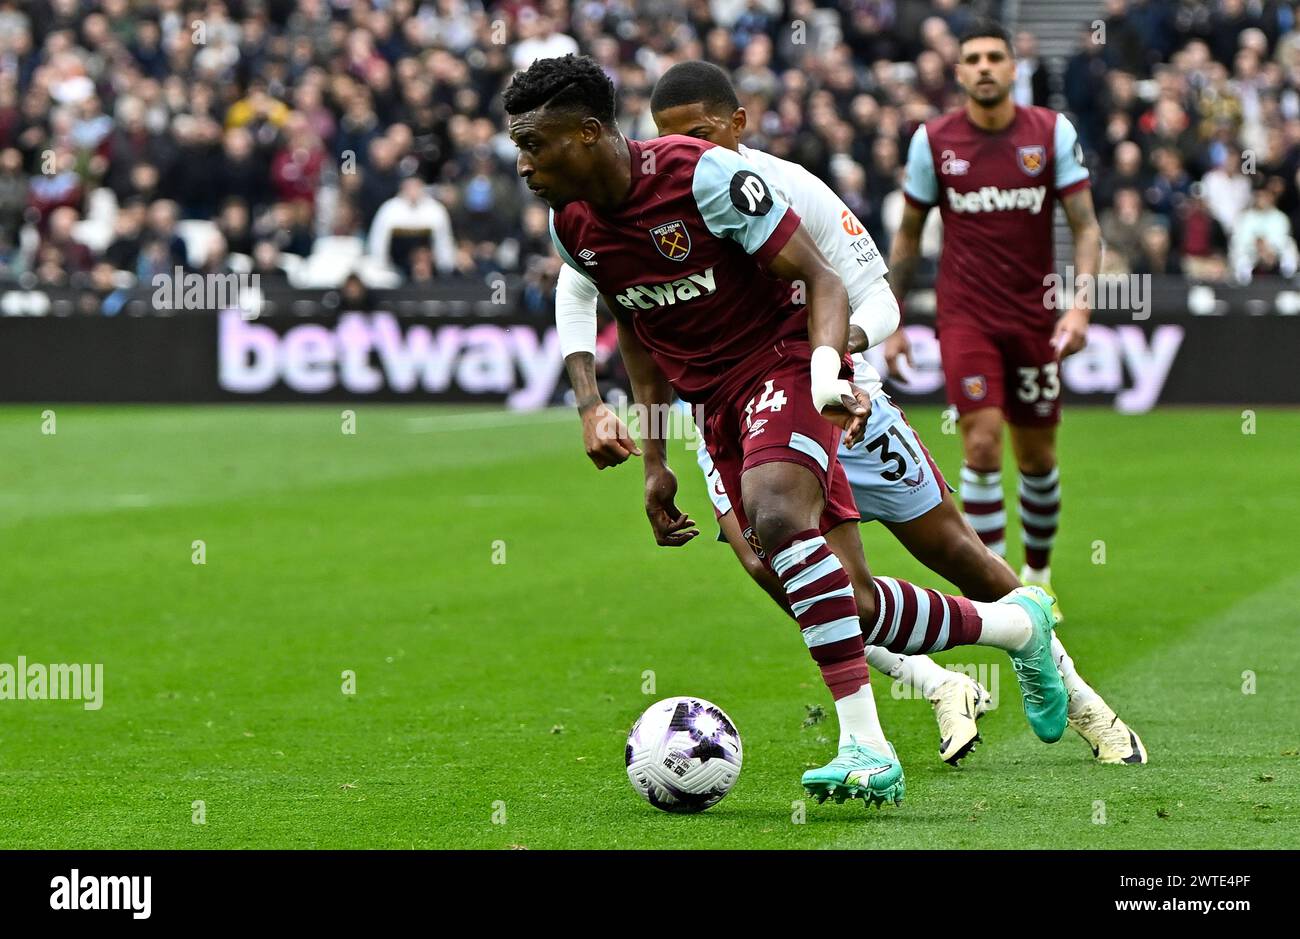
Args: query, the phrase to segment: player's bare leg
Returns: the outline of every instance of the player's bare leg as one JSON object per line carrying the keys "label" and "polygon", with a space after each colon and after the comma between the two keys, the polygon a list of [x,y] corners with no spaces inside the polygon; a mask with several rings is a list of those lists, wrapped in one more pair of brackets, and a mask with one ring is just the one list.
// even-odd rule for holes
{"label": "player's bare leg", "polygon": [[917,518],[904,522],[883,522],[899,542],[921,563],[953,584],[967,597],[973,600],[992,602],[1020,586],[1021,582],[1004,558],[987,547],[945,488],[941,503]]}
{"label": "player's bare leg", "polygon": [[787,615],[792,616],[788,600],[780,581],[763,562],[744,538],[734,512],[728,512],[718,518],[720,528],[737,559],[751,579],[755,581]]}

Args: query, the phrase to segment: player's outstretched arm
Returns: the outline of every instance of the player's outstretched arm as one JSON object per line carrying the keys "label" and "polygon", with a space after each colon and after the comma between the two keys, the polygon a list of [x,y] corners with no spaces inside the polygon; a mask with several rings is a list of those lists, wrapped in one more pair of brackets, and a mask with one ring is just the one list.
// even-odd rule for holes
{"label": "player's outstretched arm", "polygon": [[[901,309],[912,286],[921,255],[920,245],[925,222],[929,209],[905,200],[901,222],[891,244],[888,280]],[[897,362],[900,358],[911,368],[912,364],[910,345],[901,327],[885,341],[883,350],[886,367],[891,374],[899,374],[900,368]]]}
{"label": "player's outstretched arm", "polygon": [[668,411],[674,398],[671,386],[631,328],[620,319],[618,325],[619,346],[632,386],[634,400],[644,413],[641,429],[644,453],[645,489],[645,509],[657,542],[660,546],[681,546],[700,533],[691,518],[676,508],[677,479],[668,465],[664,435],[669,427]]}
{"label": "player's outstretched arm", "polygon": [[871,403],[862,391],[838,376],[847,344],[849,309],[848,297],[842,282],[801,223],[770,264],[768,269],[783,279],[806,285],[807,294],[809,339],[813,349],[811,375],[813,402],[827,418],[845,429],[845,445],[852,447],[862,438]]}
{"label": "player's outstretched arm", "polygon": [[1053,344],[1062,358],[1079,351],[1086,345],[1088,325],[1091,311],[1088,305],[1088,292],[1084,286],[1094,282],[1099,269],[1102,246],[1101,232],[1096,217],[1090,189],[1085,187],[1065,196],[1061,201],[1073,234],[1074,248],[1074,268],[1077,280],[1077,289],[1070,308],[1057,323],[1053,338]]}
{"label": "player's outstretched arm", "polygon": [[556,287],[556,320],[561,349],[583,428],[584,449],[597,470],[618,465],[640,452],[624,424],[605,404],[600,396],[595,370],[597,319],[597,290],[592,282],[565,264],[561,268]]}

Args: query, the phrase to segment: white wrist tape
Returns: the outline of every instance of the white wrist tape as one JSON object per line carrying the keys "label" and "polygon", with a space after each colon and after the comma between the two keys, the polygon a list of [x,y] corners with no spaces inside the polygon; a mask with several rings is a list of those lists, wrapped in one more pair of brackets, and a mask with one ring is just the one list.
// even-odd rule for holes
{"label": "white wrist tape", "polygon": [[851,383],[839,377],[842,361],[840,353],[831,346],[820,346],[813,350],[811,360],[811,389],[814,406],[820,411],[829,406],[842,406],[841,396],[854,398]]}
{"label": "white wrist tape", "polygon": [[866,335],[869,348],[881,342],[900,327],[900,308],[885,278],[880,278],[877,283],[852,312],[849,319],[850,325],[857,325]]}
{"label": "white wrist tape", "polygon": [[597,332],[597,289],[593,283],[566,264],[561,267],[557,282],[555,297],[555,316],[561,353],[563,359],[576,352],[587,352],[595,355]]}

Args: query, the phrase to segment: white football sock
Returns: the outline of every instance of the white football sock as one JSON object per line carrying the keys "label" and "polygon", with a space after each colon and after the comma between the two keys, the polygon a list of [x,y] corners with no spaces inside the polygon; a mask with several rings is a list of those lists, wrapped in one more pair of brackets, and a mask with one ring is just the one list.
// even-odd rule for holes
{"label": "white football sock", "polygon": [[850,735],[856,739],[857,743],[883,754],[888,754],[889,750],[879,720],[871,685],[867,683],[861,686],[859,690],[835,701],[840,728],[839,747],[849,742]]}
{"label": "white football sock", "polygon": [[1062,676],[1068,695],[1068,711],[1070,716],[1074,716],[1086,705],[1100,696],[1077,673],[1073,661],[1058,638],[1053,632],[1052,645],[1052,655]]}
{"label": "white football sock", "polygon": [[1022,650],[1033,638],[1033,625],[1027,612],[1015,603],[990,603],[971,601],[981,618],[982,628],[979,644],[994,646],[1010,652]]}
{"label": "white football sock", "polygon": [[868,646],[866,652],[867,661],[871,666],[893,678],[927,698],[933,695],[942,684],[953,679],[956,673],[940,666],[926,655],[902,655],[877,646]]}

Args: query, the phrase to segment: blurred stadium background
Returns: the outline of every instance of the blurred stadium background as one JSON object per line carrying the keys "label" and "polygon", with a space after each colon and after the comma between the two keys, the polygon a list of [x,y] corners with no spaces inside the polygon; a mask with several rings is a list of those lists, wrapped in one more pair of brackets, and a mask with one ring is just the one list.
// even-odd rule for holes
{"label": "blurred stadium background", "polygon": [[[1281,0],[983,0],[910,0],[483,3],[463,0],[0,0],[0,318],[45,321],[6,325],[0,396],[8,400],[214,400],[361,397],[502,401],[524,408],[559,399],[564,389],[557,348],[550,328],[557,261],[548,243],[545,208],[518,181],[497,97],[514,70],[537,57],[579,51],[596,56],[619,88],[619,123],[631,137],[653,136],[648,99],[656,77],[675,61],[703,56],[730,69],[750,117],[749,145],[798,161],[831,182],[886,252],[901,209],[901,157],[917,124],[961,102],[952,74],[957,31],[978,12],[997,14],[1013,29],[1020,61],[1016,100],[1066,109],[1082,133],[1107,249],[1106,272],[1150,274],[1148,308],[1098,314],[1094,346],[1065,371],[1070,393],[1140,411],[1157,402],[1296,401],[1295,383],[1277,383],[1271,357],[1296,335],[1277,319],[1300,313],[1294,228],[1300,217],[1300,37],[1295,4]],[[403,351],[416,358],[420,379],[404,382],[378,350],[379,381],[326,361],[313,379],[257,356],[304,317],[333,330],[346,311],[391,313]],[[933,401],[938,377],[924,291],[908,307],[921,349],[920,374],[894,392]],[[238,300],[196,294],[172,303],[155,286],[181,272],[244,277]],[[335,344],[334,358],[377,344],[375,321],[351,318],[348,334],[306,337]],[[268,327],[217,332],[221,306],[244,307]],[[439,375],[468,346],[490,348],[486,366]],[[202,314],[203,323],[130,322],[179,314]],[[605,374],[617,385],[618,365],[607,332]],[[940,243],[936,212],[925,248],[931,263]],[[1058,261],[1069,261],[1068,232],[1061,224]],[[1213,386],[1198,379],[1209,369],[1226,375]]]}
{"label": "blurred stadium background", "polygon": [[[1300,307],[1294,229],[1300,218],[1300,5],[1289,0],[789,0],[506,0],[0,0],[0,592],[7,609],[0,661],[103,662],[105,707],[0,700],[0,846],[55,847],[931,847],[1296,847],[1299,803],[1294,624],[1300,613],[1300,573],[1283,546],[1294,541]],[[1145,738],[1151,767],[1098,767],[1078,738],[1042,748],[1011,705],[984,718],[985,743],[959,774],[938,763],[930,708],[876,687],[888,728],[907,764],[909,804],[900,813],[808,812],[809,825],[789,825],[799,768],[824,755],[826,726],[804,721],[821,685],[796,635],[721,548],[702,538],[681,554],[656,548],[646,528],[636,467],[598,474],[586,463],[573,410],[536,411],[564,400],[566,386],[551,313],[555,272],[545,208],[520,185],[497,98],[514,70],[540,56],[586,51],[610,71],[625,133],[654,136],[647,101],[657,75],[680,59],[706,58],[729,68],[750,116],[750,145],[802,162],[832,184],[886,252],[901,209],[901,156],[918,123],[958,104],[954,34],[977,12],[1002,17],[1021,54],[1016,99],[1067,110],[1083,137],[1107,249],[1106,268],[1142,290],[1094,314],[1088,349],[1065,362],[1064,518],[1053,566],[1077,662]],[[658,675],[657,695],[701,694],[725,706],[746,735],[746,775],[723,804],[694,820],[655,815],[623,782],[624,735],[646,703],[646,669]],[[942,383],[925,278],[906,306],[917,370],[889,387],[950,477],[960,463],[958,440],[940,410]],[[934,583],[877,525],[863,529],[874,570]],[[703,522],[711,512],[689,443],[673,450],[685,508]],[[622,383],[608,330],[600,366],[611,397]],[[963,649],[943,658],[988,667],[997,658]],[[355,670],[357,694],[339,693],[342,670]],[[172,406],[282,401],[283,407]],[[1072,257],[1059,224],[1058,265]],[[937,227],[924,241],[932,274]]]}

